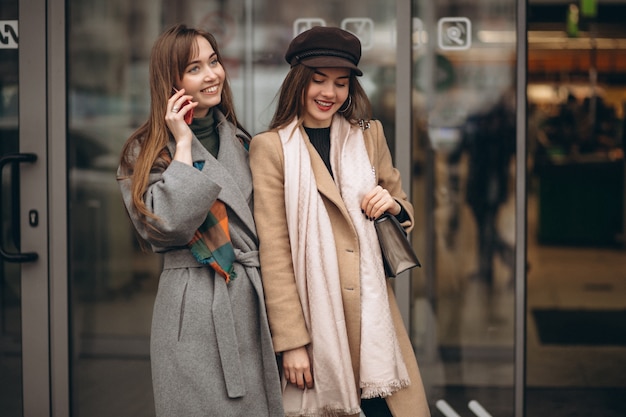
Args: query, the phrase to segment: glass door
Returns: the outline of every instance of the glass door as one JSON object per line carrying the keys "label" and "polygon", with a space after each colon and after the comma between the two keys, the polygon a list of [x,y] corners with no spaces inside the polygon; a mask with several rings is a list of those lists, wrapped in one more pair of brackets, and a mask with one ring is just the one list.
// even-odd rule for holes
{"label": "glass door", "polygon": [[438,2],[413,0],[412,43],[412,188],[415,205],[419,210],[414,243],[426,260],[423,269],[413,272],[413,290],[411,294],[411,327],[414,344],[421,362],[435,415],[476,415],[503,416],[521,415],[522,405],[517,387],[524,386],[516,377],[523,375],[523,335],[515,332],[524,326],[518,311],[525,281],[523,228],[524,198],[523,126],[524,92],[520,96],[518,86],[524,86],[524,60],[518,56],[518,35],[525,32],[523,26],[518,26],[518,2],[514,0],[482,0],[470,2]]}
{"label": "glass door", "polygon": [[12,417],[49,415],[50,391],[49,333],[48,320],[48,241],[46,125],[46,101],[42,99],[46,92],[45,2],[41,1],[28,4],[15,0],[0,2],[0,161],[2,196],[0,207],[0,406],[3,416]]}

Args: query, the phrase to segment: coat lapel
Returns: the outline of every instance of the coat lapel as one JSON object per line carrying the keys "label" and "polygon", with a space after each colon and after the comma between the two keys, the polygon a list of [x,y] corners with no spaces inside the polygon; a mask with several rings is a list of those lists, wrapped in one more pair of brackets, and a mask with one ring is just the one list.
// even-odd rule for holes
{"label": "coat lapel", "polygon": [[[218,158],[213,157],[194,135],[192,143],[192,155],[194,162],[205,161],[202,172],[209,176],[214,183],[221,188],[218,198],[233,210],[253,235],[257,235],[252,212],[252,179],[249,167],[248,153],[236,136],[237,132],[236,128],[224,118],[221,112],[215,111],[216,121],[220,139],[220,144]],[[174,149],[170,149],[173,155]]]}
{"label": "coat lapel", "polygon": [[249,155],[237,136],[238,131],[235,126],[228,122],[220,112],[216,112],[216,119],[220,140],[220,148],[217,161],[200,145],[214,163],[205,163],[203,171],[207,173],[223,188],[218,197],[234,210],[242,221],[252,233],[257,234],[252,213],[252,178],[249,166]]}

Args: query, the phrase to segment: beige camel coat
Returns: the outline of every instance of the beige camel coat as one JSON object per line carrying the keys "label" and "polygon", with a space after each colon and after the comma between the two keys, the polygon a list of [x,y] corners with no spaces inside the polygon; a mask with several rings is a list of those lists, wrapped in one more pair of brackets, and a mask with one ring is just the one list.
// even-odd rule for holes
{"label": "beige camel coat", "polygon": [[[262,277],[265,292],[266,304],[275,352],[280,352],[307,345],[311,341],[305,322],[296,287],[288,234],[283,188],[284,184],[284,158],[280,138],[276,132],[265,132],[253,138],[250,149],[250,162],[253,175],[254,197],[254,212],[260,243],[260,253]],[[359,248],[357,235],[339,191],[321,158],[303,131],[310,155],[313,174],[332,223],[338,258],[344,310],[356,386],[359,386],[359,352],[361,329],[359,261]],[[430,415],[417,362],[388,279],[389,303],[403,356],[411,378],[411,385],[387,398],[389,408],[395,417],[421,417]],[[413,208],[403,190],[399,173],[393,166],[391,157],[380,122],[372,120],[371,128],[364,131],[366,149],[375,168],[378,184],[389,191],[408,213],[411,219],[403,225],[409,232],[413,225]]]}

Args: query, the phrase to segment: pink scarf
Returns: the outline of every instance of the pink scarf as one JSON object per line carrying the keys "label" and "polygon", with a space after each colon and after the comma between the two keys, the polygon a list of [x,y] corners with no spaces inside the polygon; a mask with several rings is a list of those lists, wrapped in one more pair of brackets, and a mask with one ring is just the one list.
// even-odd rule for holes
{"label": "pink scarf", "polygon": [[[317,188],[305,139],[296,119],[290,125],[278,131],[283,145],[285,168],[285,196],[288,227],[297,286],[308,329],[312,339],[309,350],[313,368],[314,388],[303,391],[283,380],[283,398],[286,416],[327,416],[356,414],[360,412],[358,390],[355,386],[344,316],[335,243],[330,219]],[[359,238],[360,250],[361,316],[361,342],[360,385],[362,398],[384,397],[410,384],[408,373],[401,355],[391,316],[381,255],[373,223],[365,218],[360,209],[360,202],[364,195],[376,186],[376,177],[364,144],[363,133],[359,128],[351,125],[342,117],[335,116],[331,128],[331,163],[336,182]]]}

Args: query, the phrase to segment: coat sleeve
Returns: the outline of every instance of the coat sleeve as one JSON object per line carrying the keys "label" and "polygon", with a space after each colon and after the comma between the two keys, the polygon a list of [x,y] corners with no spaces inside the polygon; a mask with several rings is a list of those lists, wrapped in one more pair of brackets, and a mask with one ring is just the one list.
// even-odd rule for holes
{"label": "coat sleeve", "polygon": [[153,250],[157,252],[167,250],[164,248],[185,246],[191,239],[197,229],[205,219],[210,208],[220,192],[220,187],[211,181],[209,177],[193,167],[174,160],[165,170],[151,173],[144,200],[148,210],[157,216],[157,219],[150,219],[149,224],[155,228],[152,232],[138,217],[131,204],[131,197],[130,178],[118,180],[123,199],[130,217],[139,235],[152,245]]}
{"label": "coat sleeve", "polygon": [[366,129],[365,132],[369,132],[369,140],[373,142],[368,144],[368,148],[373,148],[374,159],[372,162],[376,168],[378,184],[389,192],[402,206],[410,218],[401,225],[410,233],[414,225],[414,209],[405,192],[402,187],[402,182],[400,172],[394,167],[391,155],[384,133],[382,125],[379,120],[372,120],[370,129]]}
{"label": "coat sleeve", "polygon": [[275,133],[270,132],[255,136],[250,145],[250,164],[253,176],[254,196],[254,213],[259,239],[261,274],[264,288],[267,312],[275,351],[280,352],[307,345],[311,340],[305,322],[297,290],[288,233],[284,191],[284,158],[279,136]]}

